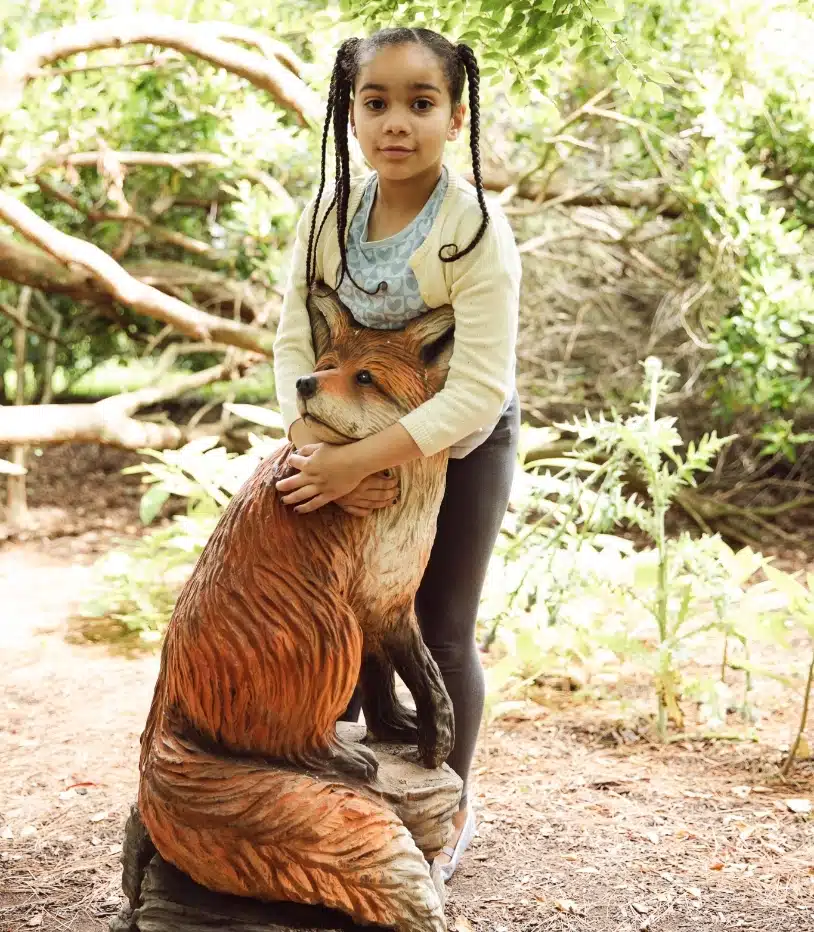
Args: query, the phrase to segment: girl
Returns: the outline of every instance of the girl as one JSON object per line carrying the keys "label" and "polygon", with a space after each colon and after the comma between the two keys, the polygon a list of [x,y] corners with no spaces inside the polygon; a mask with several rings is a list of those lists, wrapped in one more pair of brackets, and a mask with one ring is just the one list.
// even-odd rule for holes
{"label": "girl", "polygon": [[[440,873],[448,881],[476,830],[468,793],[468,778],[483,710],[484,680],[473,633],[488,562],[508,503],[519,431],[519,408],[514,386],[514,356],[521,272],[519,256],[510,226],[499,207],[487,207],[482,186],[479,147],[479,71],[473,51],[426,29],[398,28],[342,43],[332,73],[322,145],[322,175],[317,195],[299,222],[291,272],[274,347],[276,389],[289,436],[299,452],[289,460],[300,472],[278,483],[284,501],[305,513],[333,501],[354,515],[393,503],[397,488],[387,469],[450,447],[446,489],[430,559],[415,603],[422,633],[441,671],[453,705],[457,740],[448,762],[464,781],[464,792],[451,843],[438,858]],[[362,326],[397,329],[430,308],[451,303],[455,317],[454,347],[446,385],[436,396],[390,427],[366,439],[341,446],[320,443],[296,412],[296,379],[313,371],[315,361],[305,300],[310,284],[318,279],[330,285]],[[443,163],[445,144],[460,134],[466,111],[462,98],[465,78],[468,82],[474,188]],[[336,184],[327,208],[323,208],[327,136],[332,121],[336,147]],[[349,178],[348,124],[373,172],[368,178]],[[347,717],[358,718],[358,702]]]}

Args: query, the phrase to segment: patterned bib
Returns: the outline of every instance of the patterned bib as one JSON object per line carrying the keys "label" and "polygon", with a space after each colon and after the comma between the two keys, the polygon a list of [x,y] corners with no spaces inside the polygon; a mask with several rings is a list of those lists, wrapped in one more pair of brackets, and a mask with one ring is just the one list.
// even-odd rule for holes
{"label": "patterned bib", "polygon": [[377,294],[368,294],[356,287],[347,274],[338,288],[339,297],[362,326],[378,329],[399,329],[428,310],[422,298],[416,277],[409,263],[410,258],[425,239],[435,221],[447,189],[448,173],[445,166],[440,179],[430,197],[420,212],[404,229],[385,239],[373,242],[367,241],[368,224],[377,189],[377,175],[373,175],[366,185],[359,207],[352,220],[348,231],[347,252],[348,268],[355,281],[367,291],[374,291],[381,284],[385,284]]}

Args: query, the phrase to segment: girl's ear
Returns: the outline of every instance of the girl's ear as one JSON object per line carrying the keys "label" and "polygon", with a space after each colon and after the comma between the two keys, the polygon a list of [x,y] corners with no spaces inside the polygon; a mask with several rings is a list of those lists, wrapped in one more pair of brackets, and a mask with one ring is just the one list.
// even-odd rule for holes
{"label": "girl's ear", "polygon": [[466,105],[460,102],[453,110],[447,135],[447,140],[450,141],[457,139],[463,127],[466,114]]}

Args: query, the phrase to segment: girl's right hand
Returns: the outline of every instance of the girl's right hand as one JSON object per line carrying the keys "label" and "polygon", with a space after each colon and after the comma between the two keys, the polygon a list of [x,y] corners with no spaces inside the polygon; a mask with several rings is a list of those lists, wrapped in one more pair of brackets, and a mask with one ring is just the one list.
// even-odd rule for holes
{"label": "girl's right hand", "polygon": [[395,504],[399,495],[399,482],[391,469],[367,477],[351,492],[336,500],[336,504],[349,514],[361,517],[367,516],[374,510]]}

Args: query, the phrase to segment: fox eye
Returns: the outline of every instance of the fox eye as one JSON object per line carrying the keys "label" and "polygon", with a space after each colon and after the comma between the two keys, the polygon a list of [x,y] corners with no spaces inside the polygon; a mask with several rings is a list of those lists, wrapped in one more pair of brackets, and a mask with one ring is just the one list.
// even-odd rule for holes
{"label": "fox eye", "polygon": [[370,372],[366,370],[360,370],[356,375],[356,380],[357,384],[362,385],[369,385],[373,384],[373,378]]}

